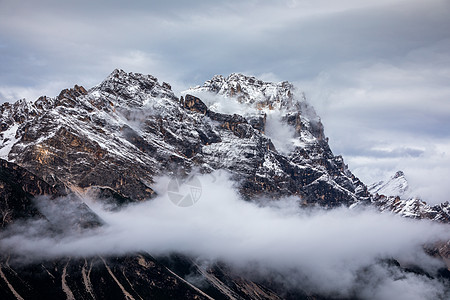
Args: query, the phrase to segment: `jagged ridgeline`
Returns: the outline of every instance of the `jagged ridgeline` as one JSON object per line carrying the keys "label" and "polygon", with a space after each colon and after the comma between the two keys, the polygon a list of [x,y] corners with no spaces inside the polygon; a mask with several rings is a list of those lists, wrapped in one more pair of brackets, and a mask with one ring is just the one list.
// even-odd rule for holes
{"label": "jagged ridgeline", "polygon": [[419,219],[429,219],[443,223],[450,223],[450,205],[448,201],[447,202],[434,205],[429,205],[423,200],[412,194],[409,188],[409,184],[404,173],[401,171],[397,171],[389,180],[376,182],[368,186],[370,193],[374,195],[372,201],[381,211],[391,211],[398,215],[405,217]]}

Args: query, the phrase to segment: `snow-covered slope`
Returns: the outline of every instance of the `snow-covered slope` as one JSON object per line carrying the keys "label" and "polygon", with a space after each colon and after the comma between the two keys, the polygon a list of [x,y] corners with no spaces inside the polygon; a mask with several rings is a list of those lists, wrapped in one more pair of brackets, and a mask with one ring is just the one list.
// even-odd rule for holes
{"label": "snow-covered slope", "polygon": [[291,109],[300,108],[301,103],[304,103],[304,96],[298,97],[294,96],[294,86],[290,83],[286,81],[278,83],[265,82],[254,77],[248,76],[241,74],[234,73],[225,78],[221,75],[215,75],[212,79],[205,82],[202,86],[198,86],[189,90],[189,92],[211,92],[218,95],[222,95],[228,98],[235,98],[235,100],[242,104],[252,105],[260,109],[266,107],[277,110],[284,109]]}
{"label": "snow-covered slope", "polygon": [[403,172],[401,171],[397,171],[394,176],[390,177],[387,181],[381,181],[372,184],[368,186],[369,191],[373,194],[377,194],[390,196],[394,196],[407,197],[409,191],[408,186],[408,182]]}
{"label": "snow-covered slope", "polygon": [[448,202],[432,206],[429,205],[424,201],[419,198],[410,195],[409,185],[405,175],[402,171],[397,171],[389,180],[377,182],[369,186],[369,190],[373,195],[374,193],[373,202],[381,211],[390,211],[405,217],[420,219],[429,219],[446,223],[450,222],[450,206]]}
{"label": "snow-covered slope", "polygon": [[[334,156],[328,145],[328,140],[325,136],[323,126],[315,111],[306,101],[304,94],[296,90],[294,86],[288,82],[272,83],[259,80],[253,77],[237,74],[232,74],[228,77],[216,76],[202,85],[183,92],[199,97],[213,110],[226,113],[238,112],[246,118],[248,122],[263,133],[274,144],[273,152],[284,158],[277,161],[265,159],[262,171],[256,173],[257,177],[269,179],[265,182],[270,182],[273,175],[289,178],[293,168],[297,168],[295,175],[301,177],[299,184],[310,194],[302,199],[306,202],[312,202],[335,205],[369,199],[369,195],[365,186],[350,172],[340,156]],[[290,167],[284,163],[284,159],[288,160]]]}
{"label": "snow-covered slope", "polygon": [[425,202],[417,198],[412,198],[402,199],[399,197],[389,196],[391,197],[381,196],[379,195],[374,197],[373,203],[377,205],[381,211],[390,211],[397,214],[406,217],[418,219],[429,219],[445,223],[450,223],[450,207],[449,202],[439,204],[432,206],[429,205]]}
{"label": "snow-covered slope", "polygon": [[[102,82],[88,91],[79,86],[64,90],[55,98],[42,97],[33,102],[20,101],[12,105],[6,104],[0,107],[1,119],[0,153],[3,157],[30,170],[52,184],[59,183],[71,188],[93,188],[118,194],[121,201],[142,200],[153,196],[152,181],[156,174],[177,174],[183,177],[195,168],[207,173],[220,168],[230,171],[239,183],[241,192],[245,197],[253,198],[261,194],[274,196],[296,195],[306,204],[317,204],[326,206],[345,205],[370,199],[366,187],[350,172],[340,156],[334,156],[329,147],[319,118],[300,93],[298,97],[293,86],[288,82],[270,83],[239,74],[233,74],[228,77],[216,76],[202,86],[190,90],[180,99],[174,95],[168,83],[160,84],[154,76],[116,70]],[[189,96],[199,93],[200,97]]]}

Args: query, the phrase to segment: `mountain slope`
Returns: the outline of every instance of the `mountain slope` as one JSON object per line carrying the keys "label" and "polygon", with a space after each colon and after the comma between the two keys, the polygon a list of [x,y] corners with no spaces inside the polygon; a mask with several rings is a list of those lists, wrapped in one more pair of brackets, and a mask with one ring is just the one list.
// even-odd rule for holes
{"label": "mountain slope", "polygon": [[392,176],[389,180],[377,182],[372,184],[368,186],[369,192],[373,194],[379,194],[391,196],[407,197],[407,193],[409,192],[409,187],[407,179],[402,171],[397,171],[394,176]]}
{"label": "mountain slope", "polygon": [[[204,292],[194,286],[183,278],[186,274],[178,268],[176,272],[165,266],[173,263],[164,263],[167,259],[153,257],[146,253],[130,253],[119,256],[63,257],[48,258],[44,252],[42,258],[30,256],[19,256],[13,250],[4,246],[3,241],[12,239],[13,245],[21,242],[14,241],[14,234],[25,234],[25,238],[34,238],[48,236],[63,238],[67,235],[76,234],[86,229],[97,228],[105,224],[81,200],[76,194],[66,194],[64,190],[53,187],[35,175],[15,164],[0,159],[0,245],[2,249],[0,256],[0,299],[175,299],[213,299]],[[226,294],[237,295],[239,299],[279,299],[275,294],[263,286],[235,275],[227,275],[227,281],[223,282],[214,275],[213,270],[202,270],[186,257],[178,256],[177,262],[188,266],[189,272],[203,279],[202,286],[217,299],[231,299]],[[253,298],[251,287],[259,293],[259,298]],[[35,234],[27,234],[28,230]]]}
{"label": "mountain slope", "polygon": [[1,228],[5,227],[19,219],[24,219],[42,216],[32,200],[33,200],[34,196],[43,195],[57,195],[58,193],[57,189],[51,186],[26,170],[12,163],[0,159],[0,216]]}
{"label": "mountain slope", "polygon": [[118,257],[66,258],[23,265],[16,265],[6,262],[0,263],[0,298],[5,299],[146,299],[213,299],[159,263],[153,258],[147,254],[131,254],[127,256]]}
{"label": "mountain slope", "polygon": [[402,171],[397,171],[390,179],[369,185],[368,189],[374,196],[372,200],[375,205],[382,211],[390,211],[401,216],[418,219],[428,219],[444,223],[450,223],[450,206],[448,202],[437,204],[433,206],[429,205],[424,201],[417,197],[413,197],[410,195],[409,186],[406,176]]}

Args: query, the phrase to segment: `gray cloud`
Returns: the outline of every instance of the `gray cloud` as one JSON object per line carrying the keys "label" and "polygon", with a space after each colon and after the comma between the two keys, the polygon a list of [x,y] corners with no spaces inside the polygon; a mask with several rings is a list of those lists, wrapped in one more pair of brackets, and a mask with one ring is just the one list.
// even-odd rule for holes
{"label": "gray cloud", "polygon": [[[172,77],[193,82],[197,79],[206,79],[216,73],[229,73],[235,71],[251,71],[255,73],[274,72],[284,79],[292,80],[313,76],[339,62],[383,58],[391,59],[405,54],[410,50],[447,37],[445,11],[448,7],[445,2],[439,1],[428,2],[426,6],[420,1],[408,2],[406,6],[403,1],[366,2],[362,4],[352,1],[345,1],[338,4],[328,1],[322,1],[312,5],[305,1],[285,1],[275,5],[269,1],[236,1],[213,5],[207,1],[190,1],[189,5],[181,1],[169,1],[164,4],[158,2],[134,1],[125,5],[121,1],[95,2],[48,1],[37,4],[32,1],[17,3],[13,1],[4,1],[0,4],[2,9],[2,35],[7,53],[20,60],[33,53],[47,68],[29,69],[33,63],[21,62],[28,66],[15,76],[31,71],[52,77],[66,73],[74,81],[93,74],[99,82],[105,74],[117,66],[108,59],[135,51],[158,56],[158,68],[145,68],[148,73],[161,72],[178,73]],[[105,60],[109,66],[101,66]]]}

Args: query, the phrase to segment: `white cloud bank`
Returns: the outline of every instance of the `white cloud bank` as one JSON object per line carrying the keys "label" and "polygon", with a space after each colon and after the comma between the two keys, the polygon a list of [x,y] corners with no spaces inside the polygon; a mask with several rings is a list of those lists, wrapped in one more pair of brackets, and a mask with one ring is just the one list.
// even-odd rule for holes
{"label": "white cloud bank", "polygon": [[262,275],[266,272],[279,274],[285,284],[328,295],[355,296],[370,299],[434,299],[445,296],[449,291],[442,282],[419,275],[401,272],[398,268],[379,263],[380,259],[395,258],[405,264],[414,263],[433,275],[439,267],[444,267],[443,263],[425,255],[421,247],[425,243],[450,239],[449,226],[425,221],[414,221],[370,210],[351,210],[344,208],[329,210],[299,210],[295,197],[276,201],[262,201],[258,204],[244,201],[239,197],[226,173],[215,173],[214,177],[209,175],[198,176],[203,186],[201,199],[192,207],[182,208],[174,205],[166,195],[169,178],[160,178],[156,188],[160,196],[151,201],[129,206],[118,212],[106,211],[93,202],[89,204],[106,223],[104,227],[88,232],[57,237],[44,236],[35,228],[32,233],[29,226],[15,227],[15,234],[3,237],[1,244],[4,251],[12,249],[28,257],[37,256],[41,257],[68,255],[82,256],[101,254],[120,254],[137,251],[147,251],[153,255],[162,255],[172,252],[179,252],[206,260],[226,262],[242,270],[251,265],[253,271]]}

